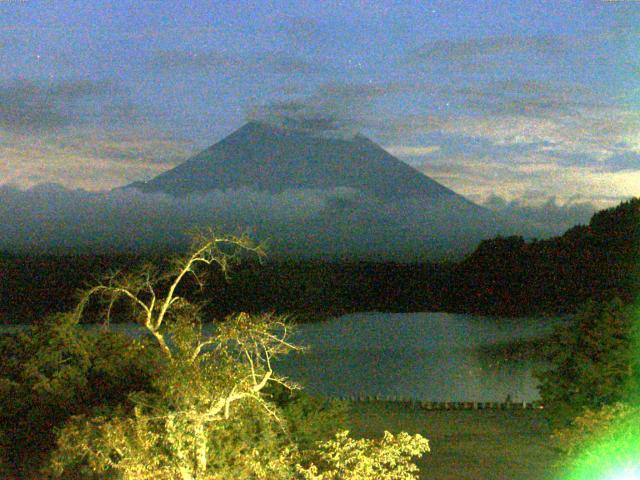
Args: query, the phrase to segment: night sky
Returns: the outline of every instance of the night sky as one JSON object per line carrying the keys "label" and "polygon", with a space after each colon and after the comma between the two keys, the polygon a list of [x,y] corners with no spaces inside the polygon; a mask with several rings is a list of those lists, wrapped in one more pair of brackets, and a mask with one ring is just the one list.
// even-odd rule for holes
{"label": "night sky", "polygon": [[560,204],[590,203],[600,208],[640,193],[640,1],[487,1],[447,2],[323,1],[77,1],[0,0],[0,183],[25,189],[46,181],[89,190],[108,189],[157,175],[234,131],[250,118],[308,117],[327,128],[360,131],[409,164],[478,203],[513,201],[534,205],[554,198]]}

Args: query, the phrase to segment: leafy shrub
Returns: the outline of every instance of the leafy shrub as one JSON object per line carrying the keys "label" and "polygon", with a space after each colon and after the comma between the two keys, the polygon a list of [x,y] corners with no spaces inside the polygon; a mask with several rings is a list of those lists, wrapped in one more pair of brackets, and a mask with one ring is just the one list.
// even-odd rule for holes
{"label": "leafy shrub", "polygon": [[[275,406],[260,396],[255,387],[271,375],[260,362],[261,349],[256,354],[237,346],[255,341],[271,355],[280,345],[269,343],[269,327],[263,319],[240,315],[220,325],[213,337],[203,338],[197,326],[183,318],[170,325],[165,333],[171,357],[165,359],[166,365],[161,374],[154,376],[150,389],[129,396],[123,408],[107,416],[76,416],[59,432],[58,447],[53,458],[53,471],[59,474],[69,465],[76,467],[85,463],[90,472],[118,472],[126,477],[143,478],[147,475],[162,478],[205,478],[212,470],[226,478],[246,478],[257,458],[265,457],[281,445],[275,427]],[[253,356],[249,363],[244,357],[245,353]],[[207,344],[215,347],[207,350],[201,347]]]}
{"label": "leafy shrub", "polygon": [[618,299],[606,303],[588,302],[583,306],[570,323],[557,328],[547,346],[546,356],[552,365],[549,369],[537,375],[541,383],[539,388],[542,401],[551,419],[559,425],[565,425],[578,415],[584,408],[595,409],[629,398],[637,391],[638,364],[637,355],[634,348],[637,327],[633,324],[633,314],[630,308],[626,306]]}
{"label": "leafy shrub", "polygon": [[621,402],[618,402],[612,405],[606,405],[597,410],[586,408],[581,414],[571,421],[570,425],[561,429],[556,430],[552,436],[556,446],[567,457],[573,457],[578,453],[587,449],[593,442],[611,435],[616,425],[629,419],[636,417],[640,413],[640,409]]}
{"label": "leafy shrub", "polygon": [[418,468],[412,461],[412,457],[420,457],[425,453],[430,451],[428,440],[418,434],[412,436],[404,432],[396,436],[386,431],[383,438],[379,440],[361,439],[353,439],[348,436],[349,431],[341,431],[336,434],[335,439],[319,443],[316,454],[318,466],[312,463],[309,467],[297,466],[297,471],[303,480],[410,480],[415,479]]}
{"label": "leafy shrub", "polygon": [[26,476],[25,468],[37,468],[54,445],[54,429],[64,423],[70,416],[88,412],[97,407],[105,408],[121,403],[131,392],[148,388],[152,374],[158,367],[158,358],[146,340],[138,341],[124,335],[108,332],[93,334],[77,326],[72,314],[57,314],[24,332],[0,336],[0,430],[3,434],[0,438],[6,462],[14,471]]}
{"label": "leafy shrub", "polygon": [[[282,383],[254,353],[241,349],[251,340],[264,351],[273,352],[281,346],[277,341],[271,344],[271,328],[278,325],[267,318],[240,315],[229,319],[216,330],[215,337],[203,337],[196,323],[177,321],[166,330],[172,354],[161,374],[153,378],[150,389],[130,395],[121,407],[100,415],[80,415],[72,417],[58,432],[57,447],[52,456],[49,471],[57,476],[73,470],[84,476],[117,473],[127,478],[253,478],[292,479],[295,461],[301,461],[317,440],[335,433],[342,411],[334,404],[283,390]],[[270,394],[252,390],[258,380],[272,375],[280,384]],[[195,350],[206,343],[216,346],[210,350]]]}
{"label": "leafy shrub", "polygon": [[329,440],[339,431],[348,428],[349,402],[324,398],[310,395],[301,390],[289,390],[276,383],[264,392],[279,408],[286,430],[286,434],[302,453],[316,447],[317,442]]}
{"label": "leafy shrub", "polygon": [[[7,443],[14,442],[15,460],[25,461],[29,436],[35,431],[36,448],[45,453],[51,452],[55,435],[55,446],[42,472],[67,478],[182,479],[270,479],[412,479],[417,470],[410,458],[428,451],[428,441],[418,436],[386,434],[382,441],[353,440],[344,432],[337,434],[334,441],[327,438],[344,418],[344,406],[292,393],[297,387],[276,374],[270,365],[274,358],[298,347],[287,342],[288,326],[283,320],[269,315],[251,316],[241,313],[216,324],[211,333],[203,334],[200,308],[176,293],[184,275],[193,275],[199,285],[202,277],[196,272],[198,265],[216,263],[224,269],[239,254],[233,248],[258,251],[244,238],[213,237],[196,246],[188,258],[177,259],[166,273],[146,268],[126,274],[115,273],[103,283],[85,292],[74,314],[59,315],[26,335],[20,335],[0,344],[5,361],[0,368],[0,406],[5,406],[0,431],[9,432]],[[148,337],[141,341],[109,333],[89,334],[76,325],[89,301],[97,295],[105,302],[107,319],[118,300],[125,299],[133,303],[133,317],[148,331]],[[11,398],[20,399],[12,407]]]}

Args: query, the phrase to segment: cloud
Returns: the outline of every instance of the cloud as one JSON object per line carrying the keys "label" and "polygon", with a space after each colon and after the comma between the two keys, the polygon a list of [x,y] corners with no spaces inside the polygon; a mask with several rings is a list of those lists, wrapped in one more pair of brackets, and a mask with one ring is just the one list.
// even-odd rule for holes
{"label": "cloud", "polygon": [[483,202],[491,192],[509,200],[520,198],[535,188],[545,192],[545,198],[553,194],[561,202],[566,202],[578,195],[585,195],[585,199],[602,208],[609,206],[639,192],[640,168],[633,169],[638,163],[637,154],[629,150],[630,143],[615,143],[611,137],[599,138],[600,132],[591,133],[591,138],[581,139],[577,133],[553,121],[529,120],[499,117],[484,119],[462,117],[441,125],[436,131],[422,132],[418,139],[409,144],[395,144],[387,148],[428,176],[475,201]]}
{"label": "cloud", "polygon": [[313,18],[307,17],[287,17],[282,19],[277,29],[284,34],[289,42],[293,43],[297,50],[308,48],[314,44],[319,44],[327,39],[327,35],[326,28],[323,28],[319,21]]}
{"label": "cloud", "polygon": [[[503,80],[481,81],[476,82],[453,80],[446,84],[418,81],[370,82],[334,82],[320,85],[312,93],[304,95],[294,90],[292,94],[266,104],[250,107],[248,117],[252,119],[262,119],[278,125],[311,129],[317,126],[318,131],[342,131],[348,135],[360,130],[378,140],[398,148],[407,142],[425,142],[425,136],[435,132],[454,133],[486,140],[495,145],[500,144],[562,145],[580,150],[587,144],[600,151],[612,142],[620,141],[632,135],[632,128],[638,121],[633,112],[611,97],[576,83],[508,78]],[[395,112],[393,105],[405,104],[410,97],[415,113]]]}
{"label": "cloud", "polygon": [[[3,241],[17,248],[33,248],[38,250],[80,248],[118,249],[137,248],[153,248],[153,245],[184,240],[184,231],[196,225],[216,225],[232,223],[234,218],[242,218],[243,225],[249,225],[262,214],[277,223],[286,223],[297,217],[314,213],[323,207],[328,194],[309,192],[300,192],[278,196],[248,191],[223,192],[217,191],[204,195],[180,199],[162,194],[144,194],[134,189],[116,190],[109,192],[89,192],[82,190],[67,190],[58,184],[41,185],[25,191],[6,186],[0,188],[0,219],[7,228],[3,233]],[[242,212],[242,216],[234,217],[238,212]]]}
{"label": "cloud", "polygon": [[491,215],[479,215],[478,207],[446,199],[426,201],[420,198],[384,203],[353,189],[339,188],[322,190],[296,189],[275,194],[247,189],[211,192],[179,198],[157,193],[146,194],[134,189],[122,189],[106,192],[70,191],[58,185],[40,185],[25,191],[7,186],[0,186],[0,221],[3,226],[0,249],[12,251],[46,252],[142,250],[146,251],[168,246],[184,245],[188,240],[186,231],[211,226],[220,231],[232,232],[249,231],[255,239],[268,242],[269,257],[288,256],[294,257],[414,259],[455,254],[460,255],[473,249],[480,240],[498,234],[503,224]]}
{"label": "cloud", "polygon": [[[16,80],[9,82],[0,83],[0,127],[11,131],[34,130],[48,130],[81,121],[85,121],[96,114],[95,101],[105,104],[116,103],[113,98],[122,92],[117,85],[110,81],[74,80],[55,82],[36,82],[24,80]],[[120,107],[120,112],[126,111]]]}
{"label": "cloud", "polygon": [[473,137],[481,137],[497,144],[538,143],[545,142],[559,146],[563,151],[578,153],[584,152],[593,154],[597,158],[609,155],[622,142],[633,143],[640,128],[640,111],[614,105],[609,107],[585,108],[575,113],[540,116],[508,115],[459,115],[449,119],[438,129],[442,132],[452,134],[461,134]]}
{"label": "cloud", "polygon": [[353,123],[352,119],[341,118],[338,113],[325,108],[320,104],[315,105],[310,102],[306,103],[303,101],[281,101],[277,102],[273,102],[267,105],[255,107],[247,114],[248,120],[260,120],[281,127],[317,133],[337,132],[344,128],[349,123]]}
{"label": "cloud", "polygon": [[323,69],[322,65],[308,61],[300,57],[291,55],[281,52],[269,52],[241,57],[237,55],[231,55],[220,51],[204,50],[200,51],[194,50],[165,50],[154,52],[148,59],[147,66],[155,71],[171,73],[186,72],[222,74],[256,72],[287,75],[298,74],[307,75],[317,73]]}
{"label": "cloud", "polygon": [[184,24],[171,26],[166,24],[146,28],[136,29],[129,31],[120,33],[124,38],[136,41],[169,41],[172,43],[181,43],[196,40],[200,43],[205,43],[208,38],[216,36],[219,32],[218,28],[213,25],[186,25]]}
{"label": "cloud", "polygon": [[193,151],[192,145],[158,127],[149,126],[155,118],[145,119],[142,115],[143,111],[128,100],[128,91],[116,81],[77,79],[62,81],[39,81],[15,80],[0,83],[0,131],[2,138],[0,145],[0,183],[29,187],[41,182],[60,182],[66,185],[94,190],[115,187],[129,182],[154,176],[182,161]]}
{"label": "cloud", "polygon": [[117,187],[135,180],[142,180],[157,175],[183,161],[193,152],[193,145],[158,129],[127,125],[119,129],[104,127],[71,126],[50,132],[9,132],[4,135],[0,148],[0,178],[2,183],[11,183],[24,188],[43,182],[60,182],[70,186],[94,190]]}
{"label": "cloud", "polygon": [[[294,90],[288,95],[280,93],[281,99],[249,108],[248,119],[261,119],[278,125],[308,129],[317,128],[318,132],[341,131],[348,135],[359,130],[386,144],[391,144],[398,148],[405,142],[425,142],[425,135],[436,132],[451,134],[457,131],[466,137],[484,138],[494,144],[498,143],[548,145],[553,144],[578,145],[585,138],[596,147],[609,133],[619,135],[618,140],[629,135],[634,121],[627,110],[616,100],[580,84],[568,82],[508,78],[503,80],[479,81],[463,81],[454,79],[442,84],[419,80],[376,82],[336,82],[321,84],[308,94]],[[408,97],[413,104],[413,113],[395,111],[394,105],[406,105]]]}
{"label": "cloud", "polygon": [[555,78],[574,79],[600,85],[603,90],[621,90],[635,84],[634,70],[637,66],[631,47],[637,35],[637,27],[635,34],[629,29],[622,29],[611,26],[607,29],[594,29],[572,34],[536,35],[511,35],[432,40],[410,51],[406,57],[405,64],[418,72],[426,72],[454,79],[464,78],[481,79],[503,79],[506,74],[520,78]]}
{"label": "cloud", "polygon": [[[637,133],[640,128],[640,114],[634,110],[578,84],[554,81],[512,79],[475,83],[454,81],[451,85],[436,85],[424,82],[342,83],[324,84],[307,97],[294,93],[292,100],[271,103],[252,112],[254,116],[280,125],[312,130],[324,135],[351,135],[360,130],[386,145],[388,149],[427,175],[474,200],[481,201],[493,192],[509,199],[519,198],[537,185],[549,195],[555,195],[561,203],[577,195],[586,193],[599,208],[607,207],[624,198],[638,193],[629,176],[637,157],[627,152],[637,147]],[[408,115],[384,111],[380,106],[388,105],[391,99],[414,93],[416,99],[447,98],[463,107],[440,114],[425,108],[425,113]],[[466,105],[473,99],[477,100],[470,112]]]}
{"label": "cloud", "polygon": [[386,150],[393,155],[413,157],[416,156],[421,156],[430,155],[439,152],[441,147],[438,145],[428,145],[424,146],[393,146],[385,147]]}
{"label": "cloud", "polygon": [[482,205],[495,212],[513,219],[531,225],[539,231],[543,236],[560,235],[573,226],[588,224],[591,217],[598,209],[594,204],[585,200],[573,199],[561,205],[554,196],[550,197],[543,192],[529,192],[528,197],[508,201],[501,196],[493,194],[484,201]]}
{"label": "cloud", "polygon": [[609,172],[634,171],[640,171],[640,153],[633,151],[626,151],[626,152],[610,156],[602,162],[602,169]]}
{"label": "cloud", "polygon": [[509,143],[496,143],[484,137],[437,131],[426,134],[423,138],[427,143],[438,146],[438,150],[433,152],[431,158],[439,158],[444,159],[454,156],[461,157],[468,157],[480,160],[489,157],[496,161],[508,163],[512,163],[519,158],[524,158],[528,154],[532,152],[537,152],[551,144],[545,141]]}
{"label": "cloud", "polygon": [[462,103],[467,110],[487,115],[503,115],[540,116],[557,115],[561,113],[566,114],[588,108],[610,107],[613,103],[612,98],[603,98],[603,94],[597,94],[590,89],[580,84],[554,81],[522,80],[512,78],[507,80],[479,82],[469,85],[454,85],[444,89],[442,93]]}
{"label": "cloud", "polygon": [[571,37],[551,35],[547,36],[493,36],[458,40],[442,39],[430,41],[415,49],[408,55],[408,63],[414,67],[435,66],[441,66],[451,70],[466,73],[474,73],[494,70],[499,67],[515,61],[540,61],[565,54],[580,45],[580,41]]}
{"label": "cloud", "polygon": [[587,167],[597,172],[610,173],[640,171],[640,153],[634,150],[629,150],[627,145],[617,149],[612,149],[611,152],[619,152],[604,156],[597,157],[584,153],[577,153],[558,151],[549,152],[551,157],[557,159],[558,164],[564,166],[576,166]]}
{"label": "cloud", "polygon": [[501,55],[515,53],[538,53],[547,55],[562,53],[575,44],[568,37],[552,36],[490,36],[490,37],[455,40],[444,39],[430,41],[424,44],[412,53],[413,60],[420,61],[470,62],[477,61],[488,55]]}
{"label": "cloud", "polygon": [[165,50],[167,51],[158,51],[152,54],[147,63],[151,68],[164,69],[171,71],[183,69],[195,69],[222,70],[231,67],[235,67],[239,64],[239,60],[217,51],[206,51],[201,52],[193,51]]}
{"label": "cloud", "polygon": [[361,129],[372,126],[371,118],[375,109],[375,102],[385,96],[404,91],[408,87],[400,83],[366,83],[333,82],[321,84],[312,94],[305,96],[297,96],[291,99],[273,101],[269,103],[250,107],[246,117],[251,120],[255,119],[267,122],[281,127],[304,130],[318,133],[351,136]]}

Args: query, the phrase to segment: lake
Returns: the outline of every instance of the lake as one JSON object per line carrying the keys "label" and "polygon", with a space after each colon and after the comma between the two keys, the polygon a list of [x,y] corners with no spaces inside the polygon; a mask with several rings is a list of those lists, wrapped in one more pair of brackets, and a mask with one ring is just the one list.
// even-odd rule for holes
{"label": "lake", "polygon": [[383,398],[398,397],[409,399],[439,402],[444,401],[503,401],[509,396],[514,401],[534,401],[540,398],[532,372],[543,365],[539,362],[511,359],[491,359],[481,351],[481,347],[540,337],[549,334],[560,319],[521,318],[514,319],[443,313],[426,312],[422,313],[360,313],[347,315],[321,323],[301,325],[293,338],[296,343],[310,346],[306,353],[289,355],[278,362],[276,369],[304,386],[309,390],[331,396],[379,396]]}
{"label": "lake", "polygon": [[[541,337],[551,332],[560,319],[520,318],[514,319],[434,312],[412,313],[385,313],[372,312],[350,314],[319,323],[303,324],[297,327],[291,339],[294,343],[308,347],[304,353],[296,353],[283,357],[274,364],[276,371],[303,385],[306,390],[334,397],[375,396],[439,402],[448,401],[503,401],[509,396],[514,401],[534,401],[539,399],[533,372],[542,363],[527,360],[509,359],[491,359],[481,351],[481,347]],[[125,329],[132,334],[132,325],[114,325],[114,329]],[[0,332],[22,328],[17,326],[0,326]]]}

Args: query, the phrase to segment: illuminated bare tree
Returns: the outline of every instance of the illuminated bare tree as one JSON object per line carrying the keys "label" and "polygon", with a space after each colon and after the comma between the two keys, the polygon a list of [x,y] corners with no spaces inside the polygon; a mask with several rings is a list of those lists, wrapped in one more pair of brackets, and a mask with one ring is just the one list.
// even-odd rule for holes
{"label": "illuminated bare tree", "polygon": [[76,419],[62,432],[59,453],[59,465],[68,464],[70,458],[89,460],[95,470],[115,470],[129,478],[180,478],[184,479],[209,478],[212,438],[219,429],[215,426],[232,418],[232,407],[260,409],[274,421],[279,422],[277,410],[261,393],[269,383],[276,382],[288,388],[298,388],[285,378],[274,374],[272,358],[300,348],[288,342],[289,328],[283,318],[268,315],[252,316],[241,312],[213,326],[209,334],[203,334],[199,307],[178,294],[181,283],[190,275],[201,288],[204,282],[205,268],[217,265],[226,275],[231,264],[246,254],[264,255],[262,247],[253,243],[246,237],[219,237],[210,232],[197,237],[189,255],[175,260],[164,272],[149,264],[132,273],[112,273],[101,283],[84,292],[75,312],[79,321],[92,297],[99,297],[104,303],[104,316],[109,320],[116,302],[124,299],[133,305],[136,319],[155,339],[165,359],[165,369],[154,383],[155,391],[132,397],[134,415],[112,418]]}
{"label": "illuminated bare tree", "polygon": [[[218,236],[212,231],[195,234],[190,254],[173,260],[172,264],[165,272],[159,272],[157,265],[147,264],[130,273],[115,272],[107,275],[104,282],[93,287],[82,293],[80,300],[76,309],[76,314],[79,320],[86,305],[92,297],[97,295],[107,300],[106,321],[110,320],[112,306],[123,297],[127,298],[141,314],[136,320],[141,324],[156,338],[164,355],[171,359],[172,353],[162,332],[164,321],[175,313],[182,313],[189,308],[194,314],[197,307],[175,293],[187,275],[193,277],[201,289],[204,284],[199,267],[217,265],[226,276],[231,265],[240,258],[242,254],[253,253],[261,259],[264,255],[264,248],[254,243],[246,236],[237,237],[231,236]],[[169,286],[164,296],[159,293],[159,285],[168,282]]]}

